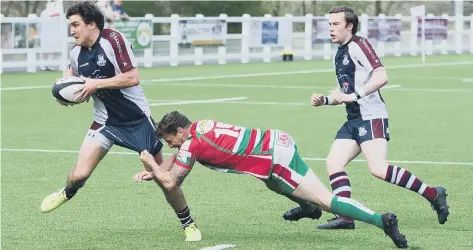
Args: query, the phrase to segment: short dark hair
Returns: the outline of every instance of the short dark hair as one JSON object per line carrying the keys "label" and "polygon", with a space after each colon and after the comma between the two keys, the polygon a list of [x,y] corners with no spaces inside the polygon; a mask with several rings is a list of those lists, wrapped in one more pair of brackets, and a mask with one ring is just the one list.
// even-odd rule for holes
{"label": "short dark hair", "polygon": [[356,34],[358,30],[358,26],[359,22],[357,13],[351,8],[346,6],[335,6],[337,7],[333,7],[329,12],[329,14],[336,13],[341,13],[341,12],[345,13],[345,18],[347,25],[347,27],[349,23],[353,24],[352,33],[354,35]]}
{"label": "short dark hair", "polygon": [[175,135],[177,134],[177,130],[179,127],[184,128],[188,127],[193,123],[186,116],[182,114],[177,111],[172,111],[172,112],[165,114],[159,123],[156,124],[156,135],[160,138],[161,138],[166,134],[170,134]]}
{"label": "short dark hair", "polygon": [[86,24],[91,24],[89,23],[94,22],[99,29],[101,31],[104,27],[104,14],[103,14],[98,6],[92,3],[88,2],[80,2],[68,8],[66,16],[68,20],[70,16],[78,14],[79,15],[80,15],[83,20]]}

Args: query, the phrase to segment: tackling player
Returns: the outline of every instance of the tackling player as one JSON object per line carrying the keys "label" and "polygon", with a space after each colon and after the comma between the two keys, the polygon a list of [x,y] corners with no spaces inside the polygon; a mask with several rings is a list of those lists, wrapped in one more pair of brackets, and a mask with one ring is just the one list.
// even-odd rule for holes
{"label": "tackling player", "polygon": [[[72,198],[85,183],[101,160],[114,144],[139,152],[147,149],[152,155],[153,160],[167,168],[172,166],[171,162],[163,162],[161,149],[163,144],[155,135],[155,129],[150,110],[147,100],[139,83],[139,73],[130,42],[118,31],[110,29],[104,29],[104,17],[97,6],[88,2],[81,2],[69,8],[66,14],[70,24],[70,31],[76,40],[76,45],[70,52],[70,67],[65,71],[64,76],[80,76],[86,81],[81,90],[80,95],[81,101],[89,100],[90,95],[94,101],[94,120],[85,136],[80,149],[75,167],[69,173],[66,186],[58,191],[46,197],[41,204],[41,210],[46,213],[52,211]],[[201,239],[201,233],[195,226],[185,199],[180,189],[167,190],[163,188],[166,199],[175,211],[185,231],[187,241],[197,241]]]}
{"label": "tackling player", "polygon": [[356,201],[348,198],[335,196],[325,188],[316,175],[307,166],[298,153],[296,143],[292,137],[285,132],[277,130],[266,130],[251,128],[239,127],[211,120],[204,120],[192,123],[186,116],[175,111],[166,114],[156,126],[158,136],[163,138],[171,148],[179,148],[178,154],[170,159],[175,160],[172,170],[161,168],[147,151],[142,152],[140,158],[144,164],[153,169],[153,174],[140,177],[146,180],[156,176],[160,183],[169,190],[174,190],[180,186],[194,165],[196,161],[209,168],[222,172],[247,174],[262,180],[270,190],[288,197],[300,204],[312,204],[312,206],[302,206],[302,213],[311,214],[319,213],[313,204],[317,204],[324,210],[369,223],[380,228],[392,239],[396,246],[403,248],[407,247],[407,241],[398,229],[397,216],[392,213],[379,214],[374,212]]}
{"label": "tackling player", "polygon": [[[311,104],[315,106],[328,105],[346,104],[347,120],[338,131],[327,158],[326,164],[333,193],[338,196],[350,198],[351,194],[350,182],[347,174],[344,170],[346,165],[363,152],[370,171],[376,177],[391,183],[418,193],[428,200],[437,213],[439,223],[444,225],[449,214],[445,188],[428,186],[406,169],[388,163],[386,159],[387,151],[387,143],[390,138],[388,127],[388,115],[384,101],[379,91],[388,81],[388,76],[379,58],[367,39],[356,35],[358,24],[357,14],[350,7],[340,6],[329,11],[330,33],[332,41],[340,45],[334,58],[334,64],[338,83],[337,88],[331,95],[325,96],[318,94],[313,94],[311,98]],[[337,217],[324,224],[317,227],[321,229],[355,229],[353,220],[343,217]]]}

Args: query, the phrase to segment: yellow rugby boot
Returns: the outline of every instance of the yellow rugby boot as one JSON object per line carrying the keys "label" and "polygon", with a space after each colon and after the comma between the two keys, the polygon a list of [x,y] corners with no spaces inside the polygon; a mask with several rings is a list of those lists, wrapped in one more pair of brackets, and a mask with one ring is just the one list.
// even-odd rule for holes
{"label": "yellow rugby boot", "polygon": [[41,210],[43,213],[47,213],[52,211],[59,207],[61,205],[69,200],[66,196],[64,189],[63,187],[62,189],[58,191],[47,196],[43,201],[41,205]]}
{"label": "yellow rugby boot", "polygon": [[184,241],[200,241],[202,237],[201,238],[201,233],[199,229],[198,229],[194,223],[192,223],[188,225],[190,226],[185,227],[184,229],[186,237],[186,240]]}

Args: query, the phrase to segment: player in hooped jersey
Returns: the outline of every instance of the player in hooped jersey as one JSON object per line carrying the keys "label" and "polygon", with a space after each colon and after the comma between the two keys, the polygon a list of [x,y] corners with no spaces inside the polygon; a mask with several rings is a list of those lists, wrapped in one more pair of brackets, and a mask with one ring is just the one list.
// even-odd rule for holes
{"label": "player in hooped jersey", "polygon": [[238,173],[251,175],[263,181],[270,190],[283,195],[300,204],[302,213],[305,217],[318,218],[322,215],[317,205],[324,210],[369,223],[382,229],[392,239],[396,246],[403,248],[407,247],[407,239],[399,232],[396,215],[392,213],[379,214],[372,211],[356,201],[348,198],[334,196],[329,190],[325,188],[318,178],[301,158],[298,152],[296,143],[292,137],[283,131],[240,127],[211,120],[204,120],[192,123],[186,116],[176,111],[173,111],[165,115],[156,126],[158,136],[168,143],[169,147],[180,149],[171,158],[174,164],[171,170],[161,168],[147,151],[142,152],[140,158],[144,164],[153,169],[153,173],[138,177],[144,181],[156,177],[161,184],[169,190],[173,190],[181,185],[196,162],[215,170],[230,173]]}
{"label": "player in hooped jersey", "polygon": [[[369,170],[376,177],[391,183],[418,193],[427,199],[437,213],[439,224],[445,224],[449,213],[446,197],[446,189],[442,187],[431,187],[425,184],[406,169],[389,164],[386,159],[387,151],[387,143],[390,138],[388,127],[388,115],[385,104],[379,89],[388,82],[388,77],[380,59],[367,39],[356,35],[358,24],[357,14],[350,8],[345,6],[339,6],[332,9],[329,13],[330,32],[332,41],[340,45],[334,58],[334,64],[338,83],[337,88],[331,95],[327,96],[319,94],[313,94],[310,102],[313,106],[346,104],[347,120],[338,131],[326,161],[331,186],[335,195],[349,198],[351,194],[350,182],[347,174],[344,170],[345,166],[362,152],[367,160]],[[325,224],[317,226],[321,229],[354,229],[355,225],[353,219],[342,217],[336,217]],[[297,209],[293,212],[296,216]]]}
{"label": "player in hooped jersey", "polygon": [[[66,186],[58,191],[46,197],[41,204],[41,211],[46,212],[51,212],[72,198],[85,183],[101,160],[114,144],[130,149],[139,153],[144,150],[148,150],[156,162],[169,167],[173,166],[171,162],[163,162],[161,149],[163,144],[155,135],[154,123],[151,118],[150,108],[139,82],[139,75],[131,44],[120,32],[110,29],[104,29],[104,17],[97,5],[87,2],[81,2],[69,8],[66,15],[69,20],[71,34],[75,37],[76,45],[70,52],[70,67],[63,74],[80,76],[86,81],[81,90],[80,95],[81,102],[93,97],[94,105],[94,120],[87,133],[80,149],[75,167],[69,173]],[[186,234],[186,241],[197,241],[201,239],[200,231],[195,226],[185,199],[180,189],[171,190],[163,189],[166,198],[175,211]]]}

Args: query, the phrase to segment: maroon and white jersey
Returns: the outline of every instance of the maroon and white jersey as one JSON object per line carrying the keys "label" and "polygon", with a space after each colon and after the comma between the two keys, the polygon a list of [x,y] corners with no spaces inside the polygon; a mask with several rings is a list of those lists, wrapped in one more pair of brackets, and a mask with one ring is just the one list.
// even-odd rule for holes
{"label": "maroon and white jersey", "polygon": [[[375,51],[367,39],[357,36],[353,36],[349,42],[339,47],[334,58],[334,63],[337,79],[340,89],[343,93],[350,94],[365,87],[375,69],[383,66]],[[355,102],[350,103],[346,103],[347,120],[367,120],[383,118],[388,118],[386,106],[379,90],[362,98]]]}
{"label": "maroon and white jersey", "polygon": [[[94,45],[90,49],[84,46],[75,46],[70,52],[70,67],[75,75],[99,79],[110,78],[130,70],[138,66],[133,52],[131,43],[127,40],[123,34],[115,30],[109,29],[103,29]],[[140,85],[119,89],[101,89],[92,95],[94,102],[94,120],[101,124],[119,125],[138,120],[150,116],[150,109],[146,98]]]}

